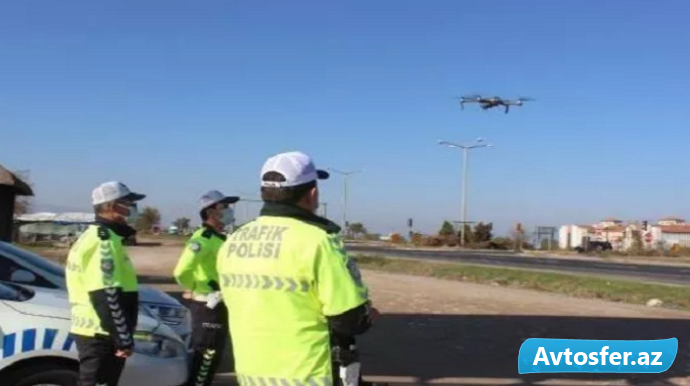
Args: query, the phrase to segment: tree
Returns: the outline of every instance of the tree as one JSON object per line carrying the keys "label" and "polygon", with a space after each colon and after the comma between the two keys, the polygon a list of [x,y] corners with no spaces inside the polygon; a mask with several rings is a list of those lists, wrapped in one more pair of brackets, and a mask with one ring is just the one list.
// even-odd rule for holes
{"label": "tree", "polygon": [[[17,196],[15,199],[15,203],[14,214],[18,216],[29,213],[31,209],[32,202],[31,197],[27,196]],[[30,186],[33,187],[33,183],[30,179],[30,171],[26,170],[19,170],[11,172],[16,175],[17,178],[22,180]]]}
{"label": "tree", "polygon": [[[464,240],[465,244],[472,242],[473,238],[473,232],[471,226],[468,224],[464,224],[465,231],[465,235]],[[459,229],[457,235],[460,240],[462,237],[462,233]]]}
{"label": "tree", "polygon": [[476,224],[474,229],[472,233],[472,239],[475,243],[479,243],[491,241],[493,237],[492,233],[493,227],[493,223],[486,223],[480,222]]}
{"label": "tree", "polygon": [[184,217],[176,219],[173,223],[173,225],[178,228],[178,230],[182,231],[186,231],[189,228],[191,220],[188,218]]}
{"label": "tree", "polygon": [[160,223],[161,218],[160,213],[158,209],[154,207],[144,207],[136,221],[135,227],[138,231],[145,232],[149,232],[152,228]]}
{"label": "tree", "polygon": [[439,236],[445,237],[452,236],[455,232],[453,225],[448,221],[444,221],[441,228],[438,233]]}
{"label": "tree", "polygon": [[351,223],[349,227],[350,232],[356,237],[358,235],[366,235],[367,231],[365,227],[362,223],[358,222],[354,223]]}
{"label": "tree", "polygon": [[633,230],[632,233],[632,243],[631,248],[633,252],[638,253],[644,251],[645,247],[642,235],[642,231],[638,230]]}

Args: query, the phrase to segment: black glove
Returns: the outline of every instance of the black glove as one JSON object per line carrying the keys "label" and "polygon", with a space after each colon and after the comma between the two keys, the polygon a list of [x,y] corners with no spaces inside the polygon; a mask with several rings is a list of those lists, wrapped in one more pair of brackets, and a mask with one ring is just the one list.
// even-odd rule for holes
{"label": "black glove", "polygon": [[208,282],[208,286],[214,291],[220,291],[220,289],[219,285],[216,281],[212,280]]}

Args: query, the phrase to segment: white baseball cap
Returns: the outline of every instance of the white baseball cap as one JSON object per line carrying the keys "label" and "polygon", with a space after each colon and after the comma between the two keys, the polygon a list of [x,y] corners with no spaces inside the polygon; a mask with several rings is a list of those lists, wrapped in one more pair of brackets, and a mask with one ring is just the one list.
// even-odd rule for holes
{"label": "white baseball cap", "polygon": [[241,199],[236,196],[226,196],[217,190],[213,190],[208,192],[203,195],[199,201],[199,210],[202,210],[219,203],[231,204],[235,203]]}
{"label": "white baseball cap", "polygon": [[92,204],[97,205],[117,200],[125,200],[133,202],[144,199],[147,195],[132,192],[125,184],[115,181],[109,181],[101,184],[92,191]]}
{"label": "white baseball cap", "polygon": [[[329,173],[323,170],[316,169],[311,157],[299,151],[295,151],[278,154],[269,158],[264,164],[261,171],[261,187],[290,187],[305,184],[317,180],[324,180],[329,178]],[[285,181],[276,182],[274,181],[264,181],[263,176],[269,172],[276,172],[285,177]]]}

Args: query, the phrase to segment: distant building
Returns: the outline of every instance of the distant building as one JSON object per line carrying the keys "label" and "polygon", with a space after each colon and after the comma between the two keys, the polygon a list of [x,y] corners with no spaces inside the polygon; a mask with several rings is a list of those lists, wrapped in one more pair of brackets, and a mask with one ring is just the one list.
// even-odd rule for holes
{"label": "distant building", "polygon": [[680,218],[672,217],[668,217],[658,221],[657,224],[661,226],[669,226],[685,224],[685,220]]}
{"label": "distant building", "polygon": [[652,243],[656,247],[658,246],[666,248],[670,248],[676,245],[683,247],[690,247],[690,224],[685,224],[683,219],[665,219],[659,221],[656,226],[651,227]]}
{"label": "distant building", "polygon": [[646,229],[641,221],[625,224],[619,219],[609,218],[592,225],[565,225],[560,227],[559,236],[559,248],[564,249],[572,249],[582,245],[583,239],[587,238],[598,241],[609,241],[614,249],[628,249],[634,245],[634,234],[639,231],[644,247],[649,248],[661,248],[668,249],[675,246],[684,247],[690,247],[690,224],[686,223],[684,219],[675,217],[669,217],[659,220],[654,224],[647,224]]}
{"label": "distant building", "polygon": [[613,218],[607,218],[598,223],[591,225],[565,225],[560,227],[559,232],[559,248],[564,249],[572,249],[583,245],[583,240],[586,238],[593,241],[607,241],[611,243],[614,249],[618,249],[622,247],[623,241],[625,237],[626,227],[621,220]]}
{"label": "distant building", "polygon": [[73,240],[79,235],[91,224],[95,222],[95,215],[92,213],[58,213],[41,212],[16,216],[14,221],[19,230],[18,235],[20,240],[32,242],[51,241],[66,241]]}
{"label": "distant building", "polygon": [[565,225],[560,227],[559,231],[558,240],[560,249],[572,249],[582,245],[582,242],[585,237],[588,237],[595,232],[595,228],[590,225]]}

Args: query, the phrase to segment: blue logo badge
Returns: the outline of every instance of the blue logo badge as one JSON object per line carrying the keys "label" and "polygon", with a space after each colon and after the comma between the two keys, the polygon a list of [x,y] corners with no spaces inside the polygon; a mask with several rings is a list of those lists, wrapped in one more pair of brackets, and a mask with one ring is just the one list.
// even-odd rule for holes
{"label": "blue logo badge", "polygon": [[674,338],[659,340],[638,341],[606,340],[543,339],[539,338],[526,339],[520,349],[518,359],[518,369],[520,374],[535,373],[660,373],[668,370],[674,362],[678,348],[678,340]]}

